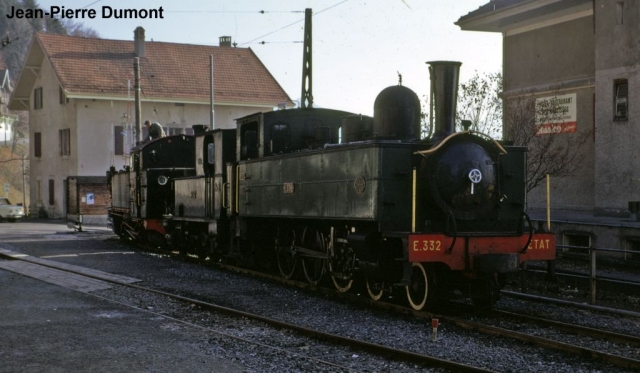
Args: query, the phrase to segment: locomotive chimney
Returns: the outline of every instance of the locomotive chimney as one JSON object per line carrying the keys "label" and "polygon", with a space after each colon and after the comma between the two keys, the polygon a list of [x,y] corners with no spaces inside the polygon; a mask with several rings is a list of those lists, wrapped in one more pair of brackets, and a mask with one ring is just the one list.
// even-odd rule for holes
{"label": "locomotive chimney", "polygon": [[136,56],[141,58],[146,56],[145,55],[145,29],[140,26],[138,26],[134,31],[134,49]]}
{"label": "locomotive chimney", "polygon": [[428,63],[429,67],[432,91],[431,94],[431,104],[435,110],[435,119],[434,138],[443,138],[455,132],[455,122],[459,75],[461,62],[449,61],[433,61]]}

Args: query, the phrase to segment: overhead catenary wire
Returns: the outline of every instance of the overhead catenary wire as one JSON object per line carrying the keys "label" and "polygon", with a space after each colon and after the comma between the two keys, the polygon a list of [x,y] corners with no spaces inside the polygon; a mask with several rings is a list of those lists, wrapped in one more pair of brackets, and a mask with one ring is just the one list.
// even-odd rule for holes
{"label": "overhead catenary wire", "polygon": [[[304,11],[291,10],[275,11],[260,10],[256,11],[216,11],[186,10],[175,10],[177,11],[164,10],[168,13],[209,13],[230,14],[234,13],[253,14],[284,13],[304,13]],[[288,24],[273,31],[250,40],[239,45],[240,46],[251,44],[274,44],[297,43],[302,43],[302,41],[282,42],[274,42],[262,41],[255,43],[258,40],[283,30],[304,21],[304,17],[294,22]],[[349,1],[350,0],[343,0],[326,8],[314,13],[314,15],[318,15]],[[8,39],[8,43],[2,43],[3,48],[12,42],[18,40],[23,33],[13,38]],[[100,2],[103,0],[96,0],[80,8],[87,8]],[[34,33],[40,31],[45,27],[43,25],[37,28],[32,25]]]}
{"label": "overhead catenary wire", "polygon": [[255,11],[216,11],[186,10],[178,10],[174,11],[170,10],[166,10],[163,12],[170,13],[205,13],[238,14],[254,14],[283,13],[304,13],[304,11],[267,11],[263,10]]}
{"label": "overhead catenary wire", "polygon": [[299,43],[303,43],[303,41],[259,41],[261,42],[250,43],[253,44],[259,44],[263,45],[268,44],[288,44]]}
{"label": "overhead catenary wire", "polygon": [[[278,29],[263,35],[255,38],[251,40],[240,44],[240,46],[250,44],[258,40],[283,30],[287,28],[302,22],[304,21],[304,17],[292,23],[286,25]],[[344,0],[340,2],[314,13],[313,16],[318,15],[326,11],[336,7],[350,0]]]}

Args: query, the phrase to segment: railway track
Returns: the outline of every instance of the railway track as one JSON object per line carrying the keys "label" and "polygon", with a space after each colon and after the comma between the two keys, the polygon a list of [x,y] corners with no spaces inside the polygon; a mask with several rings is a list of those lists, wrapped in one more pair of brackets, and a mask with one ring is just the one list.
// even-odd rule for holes
{"label": "railway track", "polygon": [[[415,311],[408,307],[384,301],[374,301],[368,298],[349,293],[338,293],[325,288],[312,286],[304,282],[282,279],[281,277],[242,268],[216,263],[210,263],[215,266],[227,270],[257,277],[263,280],[295,286],[299,288],[319,291],[324,294],[340,297],[365,307],[373,305],[377,308],[391,310],[398,313],[409,314],[424,320],[431,320],[436,317],[444,324],[455,325],[463,329],[481,333],[515,340],[574,355],[586,357],[626,369],[640,369],[640,361],[630,356],[622,356],[583,346],[521,332],[513,329],[522,329],[522,323],[536,324],[548,328],[590,338],[604,340],[615,344],[635,347],[640,346],[640,338],[633,336],[542,319],[520,314],[516,314],[504,311],[497,311],[489,318],[482,321]],[[487,371],[482,368],[463,364],[413,352],[355,339],[321,331],[210,303],[183,296],[130,284],[123,284],[116,281],[114,285],[125,286],[140,291],[149,292],[215,312],[253,320],[265,323],[273,327],[294,331],[300,335],[376,355],[430,367],[437,367],[455,371]],[[495,326],[496,321],[504,323],[506,319],[510,320],[511,327]]]}
{"label": "railway track", "polygon": [[[475,321],[470,324],[465,319],[446,318],[449,322],[453,322],[462,327],[468,327],[487,333],[509,338],[568,353],[588,357],[623,368],[635,370],[640,369],[640,349],[640,337],[632,335],[613,332],[607,330],[593,328],[521,314],[498,310],[494,310],[492,316],[484,321]],[[535,333],[540,333],[540,329],[529,326],[533,324],[549,329],[544,336],[531,335]],[[607,351],[617,351],[618,353],[603,351],[588,345],[607,345]],[[568,337],[573,342],[566,342]],[[523,327],[523,323],[530,324]],[[493,324],[500,324],[499,328]],[[619,353],[626,350],[626,354]],[[476,329],[475,323],[479,325]]]}
{"label": "railway track", "polygon": [[[99,276],[90,275],[83,271],[70,270],[67,266],[61,266],[53,262],[46,264],[40,260],[21,255],[15,256],[0,254],[0,256],[12,260],[21,260],[39,266],[61,270],[68,273],[106,282],[115,285],[151,294],[175,301],[181,302],[190,307],[196,306],[207,311],[228,315],[234,318],[247,319],[265,324],[273,328],[282,329],[294,332],[303,337],[338,346],[344,350],[365,352],[383,359],[396,360],[430,368],[437,368],[457,372],[493,372],[487,369],[427,355],[338,335],[286,322],[244,311],[222,306],[172,293]],[[320,365],[344,371],[354,371],[353,367],[347,366],[321,358],[301,355],[299,351],[280,351],[299,358],[309,359]],[[234,338],[245,343],[256,344],[263,348],[279,348],[255,342],[250,339],[238,337],[228,333],[221,333],[225,337]],[[118,302],[117,303],[159,316],[181,322],[185,321],[171,318],[165,315],[129,304]],[[107,297],[89,294],[110,301],[114,301]],[[220,334],[220,331],[207,328],[211,332]],[[199,326],[188,322],[191,326]]]}
{"label": "railway track", "polygon": [[[381,301],[374,301],[369,298],[350,293],[340,293],[323,287],[313,286],[305,282],[284,279],[279,276],[223,264],[216,263],[215,266],[247,275],[255,276],[272,281],[298,287],[298,288],[318,291],[324,294],[335,296],[363,305],[369,305],[403,314],[410,314],[421,319],[428,320],[438,319],[440,322],[453,324],[465,329],[516,340],[567,353],[588,357],[623,368],[640,369],[640,350],[635,351],[636,357],[625,356],[598,350],[580,345],[568,343],[552,338],[547,338],[516,331],[510,328],[500,327],[484,322],[473,321],[463,318],[422,311],[416,311],[407,306]],[[599,329],[521,314],[496,309],[491,312],[491,316],[486,320],[501,321],[508,319],[517,324],[511,328],[522,328],[516,323],[526,323],[533,324],[578,336],[607,342],[612,344],[625,346],[640,347],[640,336],[618,333],[603,329]],[[475,310],[469,305],[456,303],[457,311],[464,309],[467,314],[476,314]],[[617,349],[610,346],[612,350]]]}

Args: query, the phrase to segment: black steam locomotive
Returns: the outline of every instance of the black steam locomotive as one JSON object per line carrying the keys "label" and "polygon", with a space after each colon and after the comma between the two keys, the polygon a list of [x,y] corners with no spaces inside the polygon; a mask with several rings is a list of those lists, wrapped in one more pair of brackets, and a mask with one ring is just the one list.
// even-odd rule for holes
{"label": "black steam locomotive", "polygon": [[140,145],[131,151],[131,168],[118,172],[113,169],[108,172],[112,194],[111,218],[115,234],[204,257],[250,265],[276,262],[281,275],[289,279],[301,271],[308,282],[315,285],[326,279],[343,293],[361,278],[371,298],[378,301],[385,292],[405,291],[410,305],[418,311],[453,289],[470,289],[474,303],[491,306],[497,299],[500,281],[506,273],[515,272],[525,260],[555,260],[555,240],[552,234],[535,231],[525,212],[525,148],[505,145],[475,131],[454,132],[459,62],[430,62],[433,96],[435,103],[435,131],[433,137],[420,141],[420,101],[415,93],[401,85],[384,89],[375,100],[373,118],[330,109],[295,109],[253,114],[239,119],[235,130],[209,130],[195,125],[195,136],[170,136]]}

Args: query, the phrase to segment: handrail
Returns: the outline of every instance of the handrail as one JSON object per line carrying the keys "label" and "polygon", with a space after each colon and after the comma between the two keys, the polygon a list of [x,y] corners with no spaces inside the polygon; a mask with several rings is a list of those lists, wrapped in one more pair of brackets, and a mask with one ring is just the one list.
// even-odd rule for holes
{"label": "handrail", "polygon": [[519,223],[519,230],[523,223],[524,225],[524,220],[525,218],[527,222],[529,227],[529,236],[527,241],[523,248],[519,251],[521,252],[519,253],[526,254],[528,248],[531,243],[533,237],[534,231],[533,225],[529,216],[526,212],[523,212],[520,218]]}
{"label": "handrail", "polygon": [[494,139],[490,136],[481,132],[473,130],[466,130],[468,131],[463,131],[452,134],[447,137],[442,141],[435,147],[430,149],[419,151],[414,152],[413,154],[426,155],[433,153],[440,149],[442,146],[453,138],[460,135],[467,134],[472,134],[486,137],[488,139],[496,146],[503,155],[507,155],[507,151]]}
{"label": "handrail", "polygon": [[240,171],[240,167],[239,163],[236,167],[236,191],[235,195],[236,205],[236,212],[239,213],[239,186],[240,176],[239,169]]}
{"label": "handrail", "polygon": [[230,183],[222,183],[222,208],[224,209],[229,207],[229,205],[225,206],[226,197],[225,193]]}

